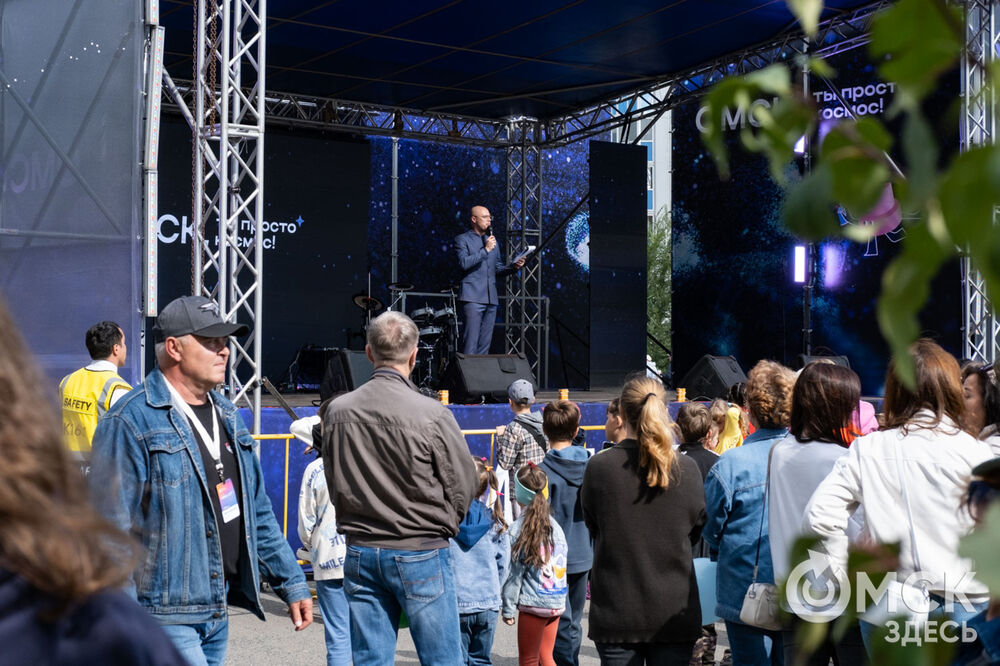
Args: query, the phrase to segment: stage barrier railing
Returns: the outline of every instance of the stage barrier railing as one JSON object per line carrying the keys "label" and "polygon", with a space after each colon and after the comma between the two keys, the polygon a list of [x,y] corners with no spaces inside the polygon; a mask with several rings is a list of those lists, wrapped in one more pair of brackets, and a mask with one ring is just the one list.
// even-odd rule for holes
{"label": "stage barrier railing", "polygon": [[[283,507],[282,524],[282,534],[287,540],[288,532],[289,506],[289,478],[290,444],[295,437],[290,433],[272,434],[253,435],[254,439],[260,441],[268,441],[283,440],[285,448],[284,455]],[[495,429],[473,429],[469,430],[462,430],[464,437],[490,435],[490,462],[491,466],[495,465],[495,445],[496,433]],[[590,431],[603,429],[605,425],[580,426],[583,431]],[[295,489],[296,495],[299,489]]]}

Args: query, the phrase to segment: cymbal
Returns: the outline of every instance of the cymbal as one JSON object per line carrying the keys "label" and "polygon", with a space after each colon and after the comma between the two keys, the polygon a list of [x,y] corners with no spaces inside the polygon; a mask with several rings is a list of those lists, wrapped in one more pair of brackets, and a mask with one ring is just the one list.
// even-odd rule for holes
{"label": "cymbal", "polygon": [[409,291],[414,289],[414,285],[412,283],[404,282],[394,282],[387,285],[387,288],[392,291]]}
{"label": "cymbal", "polygon": [[353,296],[352,299],[355,305],[356,305],[364,310],[372,311],[372,312],[380,310],[384,307],[380,300],[375,297],[369,296],[363,292]]}

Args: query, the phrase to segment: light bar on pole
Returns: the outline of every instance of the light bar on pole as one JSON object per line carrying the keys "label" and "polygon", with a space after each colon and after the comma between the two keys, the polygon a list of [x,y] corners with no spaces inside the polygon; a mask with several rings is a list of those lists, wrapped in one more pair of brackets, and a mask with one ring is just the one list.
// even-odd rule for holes
{"label": "light bar on pole", "polygon": [[158,26],[151,30],[151,45],[149,57],[149,68],[147,86],[145,139],[144,148],[144,169],[156,171],[158,167],[158,150],[160,126],[163,72],[164,42],[164,28]]}
{"label": "light bar on pole", "polygon": [[794,246],[793,267],[793,281],[798,284],[805,284],[807,277],[807,246],[799,245]]}

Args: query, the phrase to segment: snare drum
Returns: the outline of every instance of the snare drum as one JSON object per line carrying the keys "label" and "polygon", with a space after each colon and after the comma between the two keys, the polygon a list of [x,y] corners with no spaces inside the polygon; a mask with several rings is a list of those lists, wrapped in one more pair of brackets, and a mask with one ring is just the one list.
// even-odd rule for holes
{"label": "snare drum", "polygon": [[410,318],[419,326],[429,323],[433,320],[435,311],[430,306],[411,311]]}
{"label": "snare drum", "polygon": [[456,321],[456,315],[455,310],[451,307],[445,307],[434,312],[433,320],[435,324],[440,325],[454,324]]}
{"label": "snare drum", "polygon": [[431,339],[436,338],[444,332],[441,327],[433,326],[429,326],[418,330],[420,340]]}

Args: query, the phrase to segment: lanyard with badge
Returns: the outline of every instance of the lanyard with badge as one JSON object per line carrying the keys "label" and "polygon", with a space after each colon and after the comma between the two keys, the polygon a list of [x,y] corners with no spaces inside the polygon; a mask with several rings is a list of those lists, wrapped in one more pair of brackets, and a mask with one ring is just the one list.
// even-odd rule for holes
{"label": "lanyard with badge", "polygon": [[232,479],[225,477],[224,468],[221,459],[221,445],[219,433],[219,418],[217,414],[210,393],[206,396],[212,408],[212,436],[210,437],[202,422],[194,413],[191,407],[167,381],[175,406],[182,411],[205,445],[214,461],[219,480],[216,489],[221,506],[223,522],[228,523],[240,516],[240,510]]}

